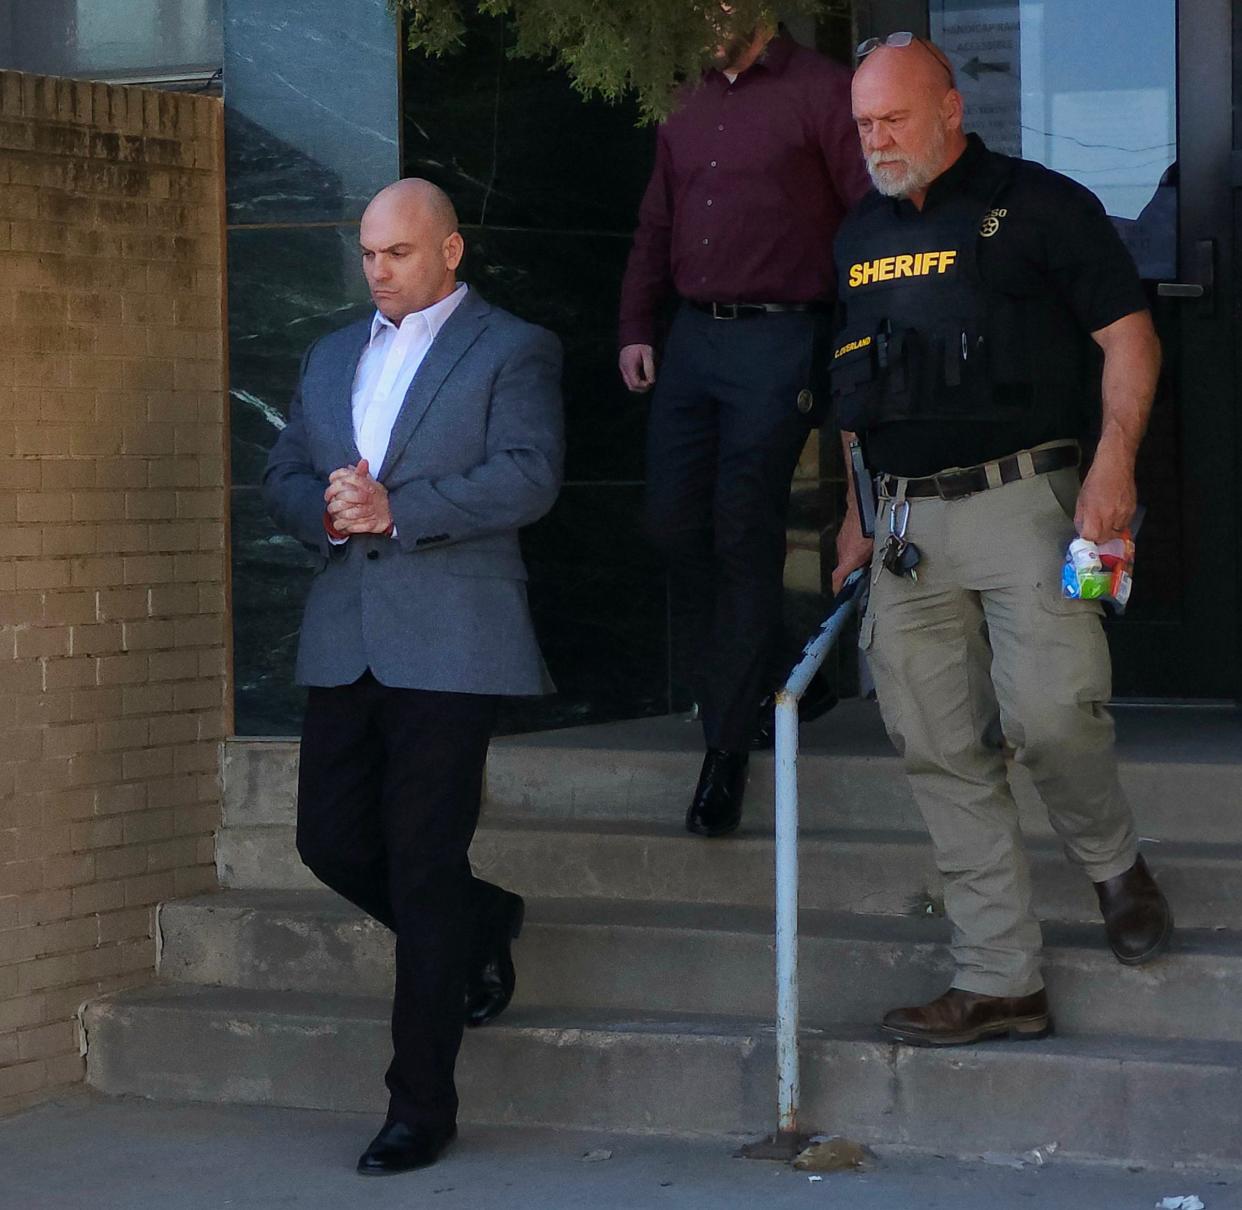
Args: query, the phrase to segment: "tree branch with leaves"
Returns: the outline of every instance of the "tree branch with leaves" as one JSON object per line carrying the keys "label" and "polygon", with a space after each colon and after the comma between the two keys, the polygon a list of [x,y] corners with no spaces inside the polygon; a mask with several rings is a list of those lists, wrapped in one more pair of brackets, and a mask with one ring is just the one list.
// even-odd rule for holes
{"label": "tree branch with leaves", "polygon": [[[642,122],[658,121],[669,113],[677,87],[711,65],[717,48],[736,36],[776,22],[774,6],[763,0],[657,0],[391,0],[404,19],[409,47],[437,57],[451,52],[462,44],[469,15],[504,16],[512,25],[516,38],[510,53],[518,57],[547,58],[564,68],[577,92],[614,102],[631,93],[636,98]],[[848,0],[781,0],[781,15],[822,17],[848,10]]]}

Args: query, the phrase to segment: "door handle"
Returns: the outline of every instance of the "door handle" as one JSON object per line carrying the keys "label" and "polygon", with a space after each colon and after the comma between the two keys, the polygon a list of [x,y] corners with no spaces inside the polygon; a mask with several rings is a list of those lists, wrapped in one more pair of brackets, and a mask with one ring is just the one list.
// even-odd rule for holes
{"label": "door handle", "polygon": [[1195,280],[1184,282],[1162,282],[1157,284],[1157,295],[1161,297],[1185,299],[1211,299],[1215,284],[1215,240],[1209,239],[1196,241],[1194,257],[1196,271]]}

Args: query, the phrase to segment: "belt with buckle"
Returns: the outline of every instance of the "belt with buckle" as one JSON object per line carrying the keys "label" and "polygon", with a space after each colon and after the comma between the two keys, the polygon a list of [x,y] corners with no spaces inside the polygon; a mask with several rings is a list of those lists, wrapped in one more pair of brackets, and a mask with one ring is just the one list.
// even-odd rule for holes
{"label": "belt with buckle", "polygon": [[716,319],[727,320],[741,319],[764,314],[798,312],[827,313],[832,310],[831,304],[824,302],[796,303],[734,303],[711,302],[686,299],[688,305]]}
{"label": "belt with buckle", "polygon": [[906,498],[937,496],[946,501],[955,500],[1016,481],[1077,465],[1081,459],[1078,442],[1062,442],[1025,450],[998,460],[965,468],[954,468],[926,477],[904,479],[898,476],[882,473],[877,476],[879,495],[894,499],[904,481]]}

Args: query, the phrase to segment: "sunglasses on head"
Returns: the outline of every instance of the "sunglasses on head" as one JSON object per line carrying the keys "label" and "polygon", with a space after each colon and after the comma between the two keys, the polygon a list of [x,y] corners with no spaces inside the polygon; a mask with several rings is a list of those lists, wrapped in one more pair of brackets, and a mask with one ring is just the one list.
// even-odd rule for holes
{"label": "sunglasses on head", "polygon": [[898,31],[883,37],[871,37],[860,42],[856,48],[855,54],[858,61],[880,47],[903,48],[915,43],[923,46],[948,75],[951,87],[956,87],[955,75],[947,57],[929,42],[909,31]]}

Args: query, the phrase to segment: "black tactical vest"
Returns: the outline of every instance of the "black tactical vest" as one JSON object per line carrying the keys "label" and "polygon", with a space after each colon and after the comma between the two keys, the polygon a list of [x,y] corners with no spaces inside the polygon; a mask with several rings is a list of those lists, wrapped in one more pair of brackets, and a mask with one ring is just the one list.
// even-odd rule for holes
{"label": "black tactical vest", "polygon": [[1006,195],[1019,161],[992,152],[974,174],[969,192],[959,189],[914,221],[897,216],[891,200],[871,194],[843,227],[836,245],[842,321],[831,354],[831,383],[837,423],[843,430],[863,433],[884,423],[914,419],[1002,422],[1021,421],[1027,408],[1062,421],[1068,434],[1082,429],[1089,357],[1088,339],[1046,279],[1033,280],[1021,295],[991,289],[980,277],[977,260],[981,241],[994,235],[1007,216]]}

